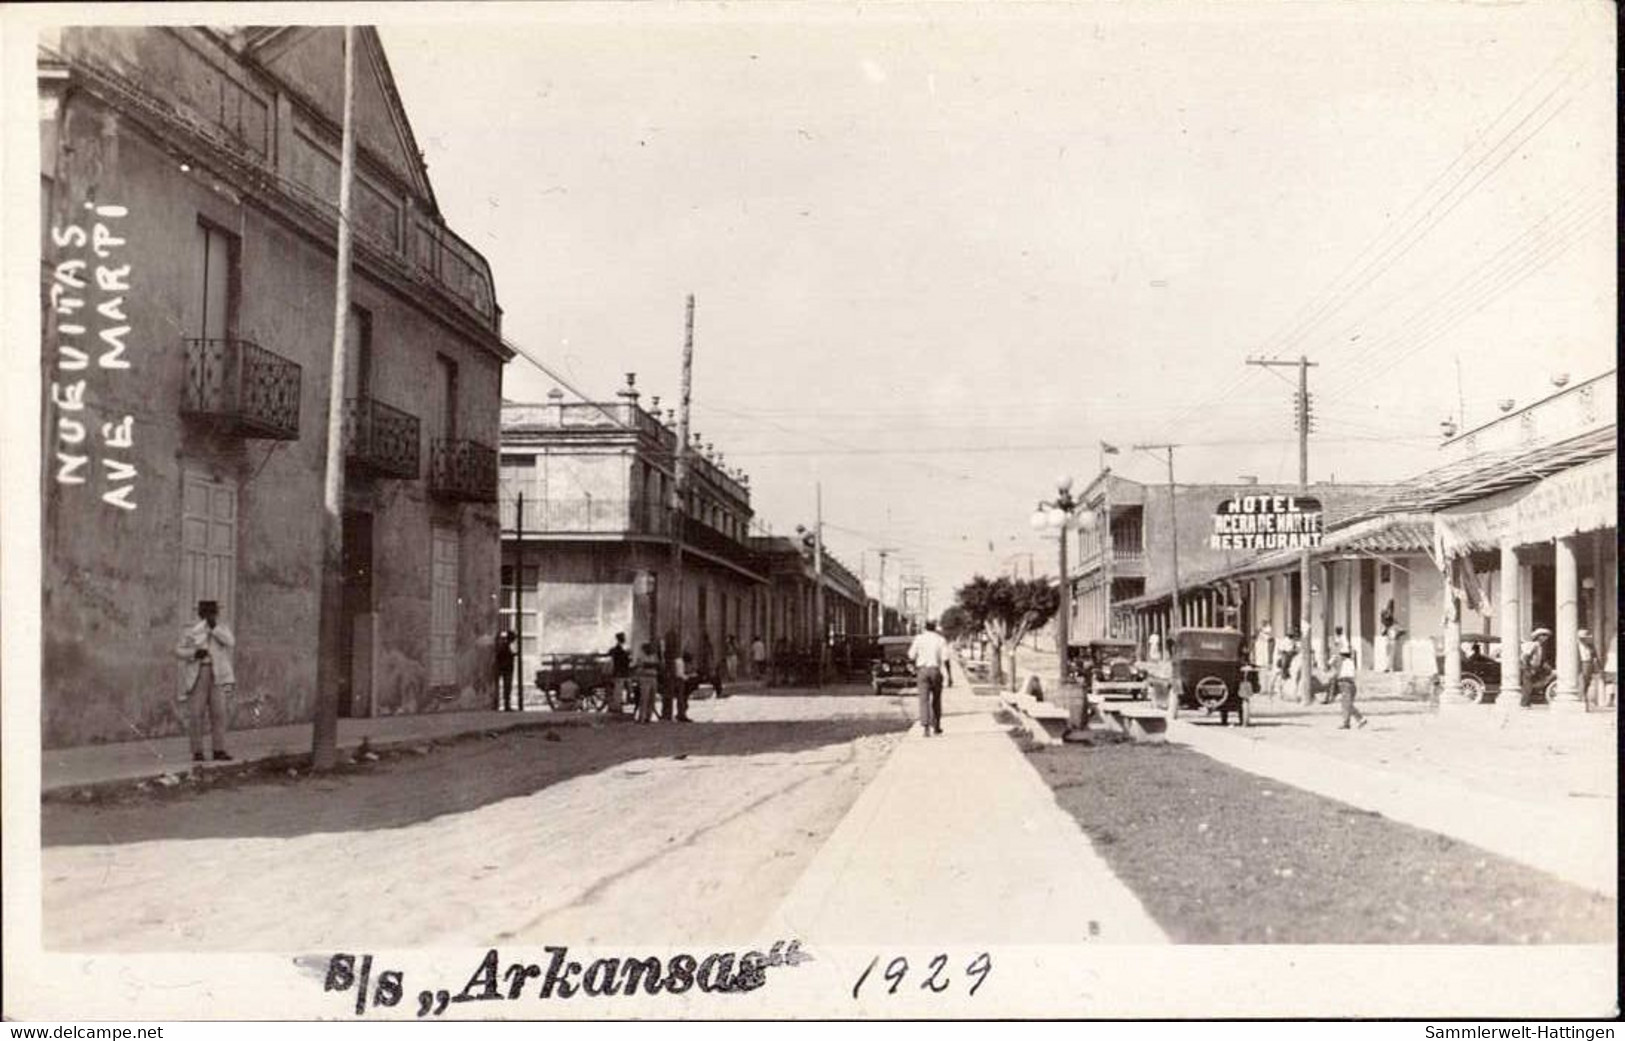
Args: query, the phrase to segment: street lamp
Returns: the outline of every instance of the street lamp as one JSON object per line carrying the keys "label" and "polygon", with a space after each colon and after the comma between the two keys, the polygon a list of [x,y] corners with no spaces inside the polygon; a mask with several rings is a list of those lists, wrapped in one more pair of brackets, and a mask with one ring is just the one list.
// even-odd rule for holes
{"label": "street lamp", "polygon": [[1061,685],[1066,686],[1068,676],[1069,627],[1071,606],[1071,596],[1067,557],[1067,532],[1072,524],[1073,516],[1082,505],[1082,501],[1073,497],[1071,491],[1073,483],[1071,476],[1063,476],[1057,482],[1057,493],[1053,500],[1039,502],[1030,520],[1033,528],[1040,533],[1053,532],[1058,533],[1060,588],[1060,601],[1057,626],[1057,639],[1060,663],[1059,672]]}

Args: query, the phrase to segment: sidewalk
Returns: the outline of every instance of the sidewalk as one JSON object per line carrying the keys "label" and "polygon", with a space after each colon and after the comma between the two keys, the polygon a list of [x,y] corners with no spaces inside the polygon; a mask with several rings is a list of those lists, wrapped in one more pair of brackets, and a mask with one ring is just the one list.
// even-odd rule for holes
{"label": "sidewalk", "polygon": [[1166,938],[1134,896],[1112,873],[994,717],[998,698],[974,695],[962,681],[944,692],[944,734],[927,738],[917,727],[911,731],[840,823],[779,908],[774,921],[784,934],[802,938],[810,947],[940,945],[1125,944],[1166,943]]}
{"label": "sidewalk", "polygon": [[[267,759],[310,754],[313,724],[305,723],[229,731],[226,745],[234,758],[233,762],[193,764],[186,736],[42,750],[41,793],[125,781],[139,781],[193,770],[241,769],[244,765]],[[602,713],[548,710],[540,694],[533,689],[526,693],[524,712],[483,711],[435,713],[339,720],[337,747],[341,755],[358,747],[365,739],[373,748],[427,741],[483,731],[499,731],[522,725],[553,726],[590,725],[611,718]],[[725,685],[726,694],[761,692],[763,685],[756,680],[737,680]],[[696,702],[712,697],[708,686],[696,695]]]}
{"label": "sidewalk", "polygon": [[[234,757],[234,762],[193,764],[185,736],[68,748],[42,750],[41,793],[120,781],[138,781],[172,773],[185,773],[195,767],[206,770],[241,768],[246,763],[286,756],[308,756],[312,742],[312,723],[230,731],[227,747]],[[372,747],[427,741],[471,732],[504,730],[519,725],[576,725],[604,719],[599,713],[555,712],[544,710],[521,712],[459,712],[339,720],[338,747],[341,759],[366,739]]]}
{"label": "sidewalk", "polygon": [[1344,732],[1335,706],[1307,707],[1257,698],[1253,728],[1223,728],[1200,712],[1185,712],[1169,731],[1169,740],[1186,745],[1224,763],[1478,847],[1611,897],[1617,897],[1617,718],[1611,713],[1561,715],[1541,706],[1507,713],[1488,706],[1463,706],[1436,713],[1423,704],[1399,700],[1362,702],[1369,726]]}

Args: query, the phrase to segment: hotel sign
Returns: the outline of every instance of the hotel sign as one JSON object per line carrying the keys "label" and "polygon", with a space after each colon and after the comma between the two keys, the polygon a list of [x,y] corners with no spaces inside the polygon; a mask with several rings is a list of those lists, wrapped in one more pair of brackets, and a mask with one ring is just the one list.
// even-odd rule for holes
{"label": "hotel sign", "polygon": [[1209,544],[1214,550],[1248,550],[1313,549],[1320,546],[1323,533],[1323,513],[1319,500],[1308,496],[1273,494],[1249,494],[1235,496],[1220,503],[1214,512]]}

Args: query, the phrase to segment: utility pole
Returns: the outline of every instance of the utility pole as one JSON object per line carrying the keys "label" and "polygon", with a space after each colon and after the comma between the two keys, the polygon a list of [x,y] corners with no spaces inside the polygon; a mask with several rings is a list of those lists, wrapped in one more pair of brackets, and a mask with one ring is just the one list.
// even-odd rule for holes
{"label": "utility pole", "polygon": [[[682,560],[686,501],[688,455],[695,300],[693,293],[687,295],[684,345],[681,365],[679,410],[671,510],[672,534],[673,622],[671,628],[676,634],[676,653],[681,654],[683,645],[684,581]],[[665,669],[673,668],[672,662],[666,662]]]}
{"label": "utility pole", "polygon": [[335,766],[338,723],[338,692],[343,666],[343,621],[344,575],[343,542],[345,377],[351,255],[350,207],[354,172],[354,26],[344,27],[344,81],[336,253],[334,329],[330,363],[322,527],[323,538],[317,658],[317,684],[312,743],[312,769],[323,773]]}
{"label": "utility pole", "polygon": [[[1306,494],[1309,489],[1308,454],[1308,439],[1312,424],[1312,418],[1308,388],[1308,367],[1319,365],[1301,355],[1297,361],[1280,359],[1248,358],[1246,364],[1264,367],[1296,367],[1298,371],[1298,389],[1295,399],[1294,420],[1299,439],[1299,490]],[[1302,640],[1299,653],[1305,655],[1300,670],[1299,697],[1306,704],[1312,699],[1312,658],[1311,652],[1312,616],[1312,588],[1309,548],[1304,548],[1300,555],[1301,631]]]}
{"label": "utility pole", "polygon": [[516,498],[515,526],[514,609],[515,652],[517,672],[519,710],[524,710],[524,680],[525,674],[523,648],[524,625],[523,620],[523,591],[525,556],[524,537],[524,495],[521,489]]}
{"label": "utility pole", "polygon": [[[1133,446],[1136,450],[1154,451],[1158,449],[1165,450],[1169,496],[1172,557],[1172,606],[1168,645],[1165,649],[1168,659],[1172,660],[1172,642],[1182,624],[1180,598],[1180,585],[1178,555],[1177,502],[1173,453],[1178,444],[1165,443],[1161,444],[1141,444]],[[1179,701],[1182,694],[1180,678],[1177,669],[1173,673],[1169,696],[1168,716],[1173,720],[1179,717]]]}
{"label": "utility pole", "polygon": [[880,561],[877,600],[879,615],[877,629],[877,635],[885,635],[886,591],[885,580],[886,558],[899,550],[895,547],[883,547],[877,550]]}

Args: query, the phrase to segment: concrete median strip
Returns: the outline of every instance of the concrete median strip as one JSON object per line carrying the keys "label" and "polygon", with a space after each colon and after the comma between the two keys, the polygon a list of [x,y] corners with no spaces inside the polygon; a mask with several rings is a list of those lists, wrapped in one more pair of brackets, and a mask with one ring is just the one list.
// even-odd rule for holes
{"label": "concrete median strip", "polygon": [[876,944],[1162,944],[1168,940],[1128,888],[1115,877],[987,709],[977,708],[967,695],[945,709],[944,734],[927,740],[915,731],[899,747],[843,819],[775,913],[774,928],[816,949],[820,946]]}

